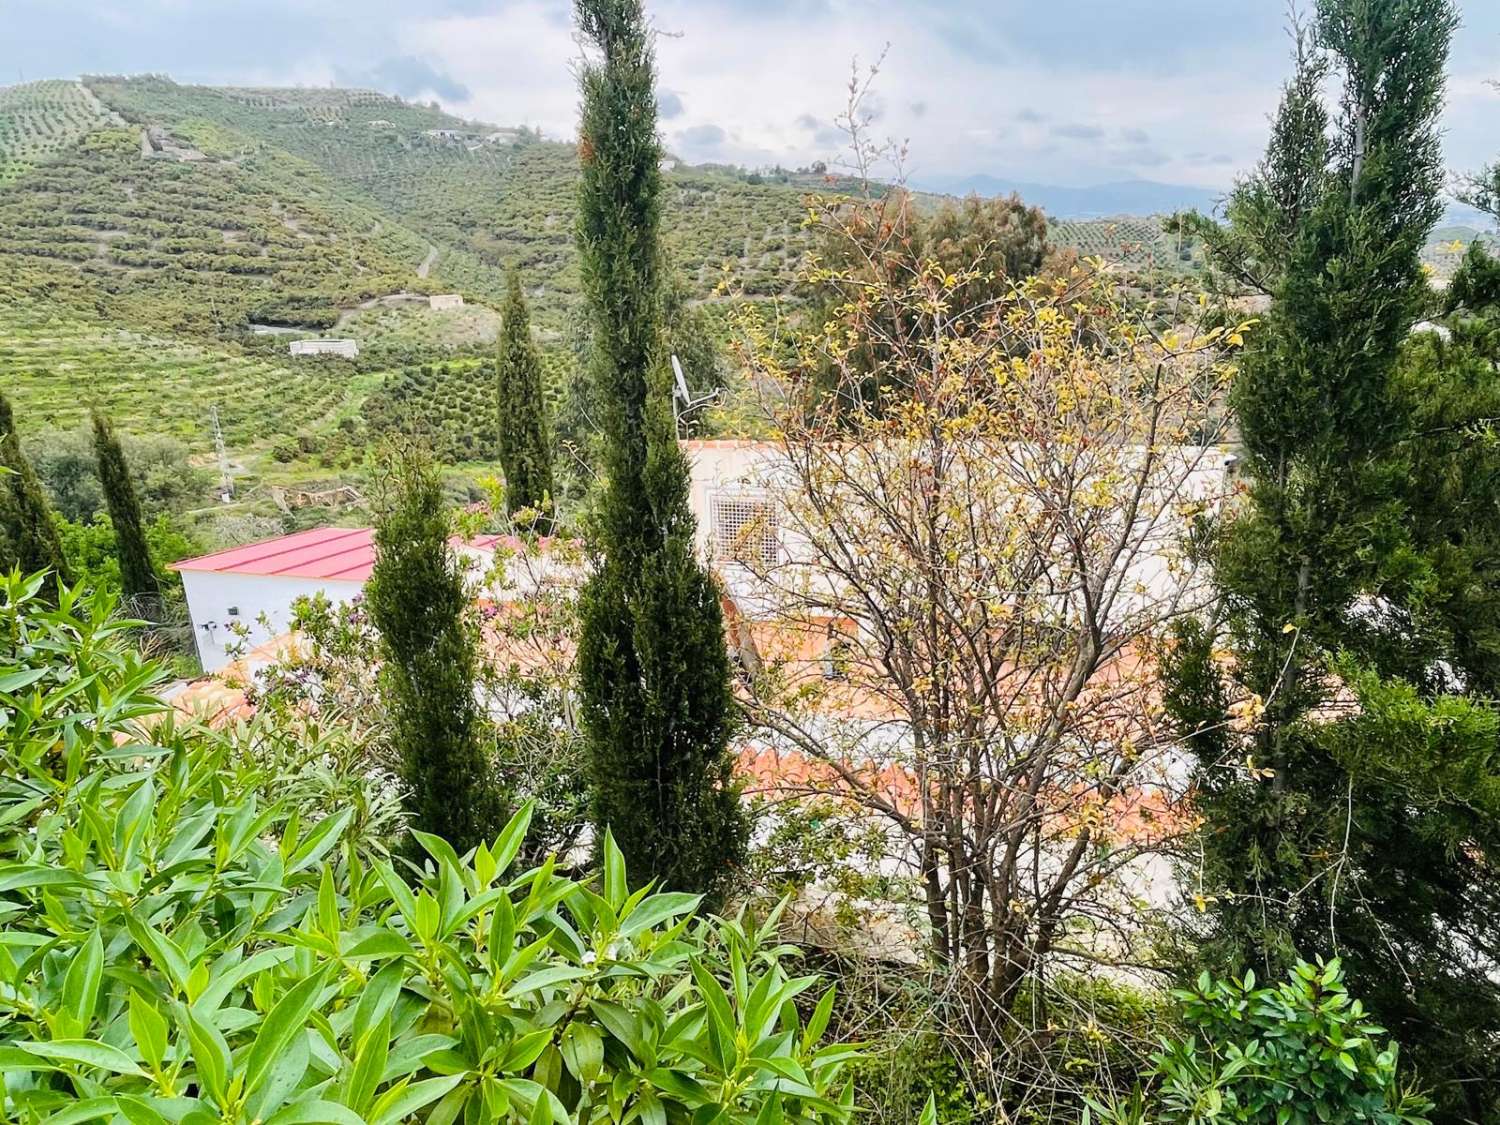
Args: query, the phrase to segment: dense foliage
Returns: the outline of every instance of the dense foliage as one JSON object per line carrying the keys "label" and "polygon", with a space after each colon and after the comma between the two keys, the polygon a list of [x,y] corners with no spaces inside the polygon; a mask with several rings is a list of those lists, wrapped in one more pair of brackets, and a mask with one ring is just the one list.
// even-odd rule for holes
{"label": "dense foliage", "polygon": [[[1500,682],[1500,548],[1491,514],[1500,494],[1500,461],[1488,431],[1500,405],[1492,361],[1460,334],[1450,346],[1433,332],[1406,338],[1430,302],[1418,252],[1442,209],[1438,116],[1453,12],[1445,0],[1376,6],[1324,0],[1286,90],[1265,161],[1231,203],[1231,229],[1216,250],[1223,269],[1274,298],[1263,324],[1251,334],[1232,400],[1245,444],[1246,502],[1230,514],[1212,549],[1225,619],[1184,631],[1172,660],[1173,710],[1191,734],[1204,830],[1192,877],[1206,911],[1199,957],[1218,971],[1237,972],[1247,963],[1277,974],[1301,956],[1341,954],[1353,988],[1403,1041],[1437,1103],[1436,1121],[1485,1120],[1500,1112],[1497,857],[1494,693]],[[1331,125],[1319,93],[1330,67],[1343,81],[1340,112]]]}
{"label": "dense foliage", "polygon": [[159,594],[160,586],[156,568],[152,561],[140,504],[120,441],[106,417],[96,411],[93,421],[97,470],[116,543],[122,592],[128,600]]}
{"label": "dense foliage", "polygon": [[833,1001],[826,992],[804,1020],[798,1005],[817,979],[788,976],[772,919],[758,928],[731,921],[694,921],[692,895],[630,892],[619,851],[606,839],[598,881],[584,884],[559,875],[552,862],[516,871],[526,812],[465,857],[429,835],[422,867],[402,874],[353,829],[354,809],[345,799],[308,800],[324,749],[298,767],[268,751],[266,732],[176,725],[150,693],[162,671],[139,659],[106,594],[79,601],[66,592],[60,611],[47,613],[34,600],[41,576],[0,580],[0,754],[5,781],[0,787],[0,1108],[6,1120],[307,1123],[681,1121],[846,1122],[853,1093],[842,1074],[853,1050],[819,1044]]}
{"label": "dense foliage", "polygon": [[1282,981],[1257,989],[1254,973],[1219,982],[1203,972],[1192,989],[1173,990],[1188,1035],[1165,1041],[1153,1061],[1154,1089],[1102,1110],[1099,1120],[1107,1125],[1207,1125],[1214,1122],[1253,1125],[1307,1125],[1332,1121],[1347,1125],[1425,1125],[1431,1102],[1403,1088],[1398,1072],[1398,1049],[1345,988],[1341,963],[1336,959],[1325,964],[1296,963]]}
{"label": "dense foliage", "polygon": [[[928,214],[908,191],[872,192],[857,204],[835,197],[810,199],[809,213],[816,235],[816,268],[803,277],[812,300],[811,325],[844,320],[855,285],[866,285],[873,313],[851,338],[847,354],[814,366],[821,387],[854,413],[881,406],[886,394],[903,395],[900,351],[907,340],[985,324],[986,315],[998,315],[1018,284],[1041,273],[1049,254],[1047,219],[1039,209],[1027,206],[1016,196],[986,200],[971,196],[955,207],[951,202]],[[924,270],[931,268],[955,280],[940,307],[897,299]],[[854,366],[864,377],[851,380],[839,366]]]}
{"label": "dense foliage", "polygon": [[588,369],[601,419],[604,477],[589,543],[598,556],[581,598],[578,672],[583,714],[590,743],[596,824],[613,830],[631,864],[669,887],[709,892],[723,889],[743,859],[747,828],[732,773],[728,740],[735,720],[718,587],[695,554],[695,521],[688,502],[688,465],[677,440],[664,338],[664,260],[659,236],[663,208],[651,38],[639,0],[578,0],[580,30],[595,53],[581,68],[579,247],[592,338]]}
{"label": "dense foliage", "polygon": [[[108,511],[90,426],[64,430],[49,429],[28,434],[22,446],[44,487],[54,512],[61,518],[83,523]],[[212,477],[192,461],[183,441],[164,435],[144,436],[120,435],[119,439],[131,483],[148,518],[165,513],[179,514],[200,502]]]}
{"label": "dense foliage", "polygon": [[[58,518],[57,523],[64,554],[77,581],[89,589],[101,585],[117,593],[123,589],[117,538],[107,513],[99,513],[85,524]],[[180,590],[180,576],[167,569],[169,564],[202,552],[202,546],[186,532],[170,515],[163,513],[145,525],[144,532],[146,543],[156,569],[155,577],[160,590]]]}
{"label": "dense foliage", "polygon": [[0,524],[0,546],[6,554],[0,558],[0,569],[18,568],[29,573],[48,569],[59,582],[69,582],[71,574],[49,506],[39,479],[22,450],[11,404],[4,394],[0,392],[0,470]]}

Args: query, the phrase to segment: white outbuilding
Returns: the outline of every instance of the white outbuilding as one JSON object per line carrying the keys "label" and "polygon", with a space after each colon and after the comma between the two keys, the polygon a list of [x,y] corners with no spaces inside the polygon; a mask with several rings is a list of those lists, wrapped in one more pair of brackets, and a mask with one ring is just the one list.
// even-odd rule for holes
{"label": "white outbuilding", "polygon": [[[322,594],[335,604],[348,603],[361,594],[375,564],[374,532],[368,528],[317,528],[177,562],[172,567],[181,574],[200,663],[207,674],[217,671],[234,660],[230,649],[253,649],[289,631],[293,606],[299,598]],[[470,540],[454,541],[455,548],[478,563],[477,572],[487,567],[501,546],[514,543],[502,536],[482,535]]]}

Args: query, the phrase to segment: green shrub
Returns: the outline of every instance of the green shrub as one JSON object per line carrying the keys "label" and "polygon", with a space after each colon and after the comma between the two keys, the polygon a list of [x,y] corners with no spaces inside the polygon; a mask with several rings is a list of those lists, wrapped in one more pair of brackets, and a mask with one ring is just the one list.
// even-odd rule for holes
{"label": "green shrub", "polygon": [[1394,1042],[1380,1043],[1385,1031],[1368,1018],[1360,1001],[1349,996],[1338,959],[1314,965],[1299,961],[1283,982],[1257,990],[1253,971],[1240,980],[1214,981],[1203,973],[1193,989],[1173,991],[1191,1035],[1163,1043],[1152,1064],[1157,1087],[1149,1098],[1138,1092],[1130,1099],[1098,1110],[1104,1125],[1194,1125],[1232,1122],[1253,1125],[1312,1125],[1319,1122],[1421,1125],[1432,1103],[1402,1086],[1398,1077],[1398,1050]]}
{"label": "green shrub", "polygon": [[567,879],[549,861],[530,871],[510,870],[526,828],[525,812],[465,858],[428,836],[425,866],[406,875],[362,845],[347,800],[312,801],[285,755],[260,765],[241,728],[224,733],[172,721],[150,692],[163,673],[136,653],[108,595],[63,591],[56,613],[38,605],[40,577],[0,579],[0,971],[0,1117],[9,1122],[245,1123],[578,1122],[847,1122],[854,1095],[844,1073],[852,1048],[818,1046],[833,1003],[826,993],[804,1024],[794,1001],[817,986],[815,977],[788,977],[770,922],[756,930],[734,921],[693,919],[696,897],[628,890],[620,852],[607,840],[597,883]]}
{"label": "green shrub", "polygon": [[[90,587],[102,583],[115,593],[121,590],[120,569],[115,531],[107,513],[98,513],[89,523],[77,523],[61,518],[56,520],[64,552],[77,579]],[[157,579],[164,590],[177,591],[182,587],[177,573],[166,568],[169,564],[197,553],[202,549],[170,515],[163,513],[145,527],[146,539],[156,566]]]}

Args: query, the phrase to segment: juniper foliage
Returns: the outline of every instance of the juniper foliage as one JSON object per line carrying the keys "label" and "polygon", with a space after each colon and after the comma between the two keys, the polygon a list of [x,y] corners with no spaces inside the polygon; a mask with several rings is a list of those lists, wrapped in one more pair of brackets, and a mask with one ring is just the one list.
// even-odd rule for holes
{"label": "juniper foliage", "polygon": [[96,465],[111,523],[115,533],[119,560],[122,592],[128,599],[160,594],[160,583],[149,550],[141,507],[120,442],[109,420],[96,410],[92,416]]}
{"label": "juniper foliage", "polygon": [[428,456],[413,448],[393,451],[375,532],[376,562],[365,589],[367,604],[381,636],[383,661],[380,676],[390,715],[413,828],[445,838],[459,853],[493,838],[505,820],[504,804],[486,745],[487,729],[476,699],[477,662],[476,641],[466,618],[471,600],[459,557],[450,542],[451,525],[438,476]]}
{"label": "juniper foliage", "polygon": [[7,563],[7,570],[18,565],[23,575],[45,570],[50,571],[56,581],[71,583],[72,577],[42,485],[21,447],[10,401],[0,393],[0,465],[8,471],[0,475],[0,563]]}
{"label": "juniper foliage", "polygon": [[[1500,684],[1500,540],[1492,530],[1500,489],[1500,454],[1483,421],[1500,411],[1492,364],[1459,350],[1440,356],[1437,338],[1407,338],[1432,301],[1418,253],[1443,210],[1439,115],[1453,11],[1447,0],[1392,4],[1321,0],[1312,37],[1300,39],[1296,75],[1285,89],[1266,160],[1230,201],[1231,230],[1214,250],[1220,270],[1269,291],[1274,302],[1246,348],[1232,400],[1241,426],[1248,501],[1220,530],[1213,547],[1223,618],[1184,628],[1168,665],[1171,709],[1190,735],[1202,816],[1203,962],[1214,969],[1280,975],[1302,958],[1341,955],[1352,987],[1403,1042],[1437,1103],[1435,1121],[1489,1120],[1500,1111],[1500,1066],[1492,1046],[1500,1032],[1500,727],[1491,701]],[[1264,708],[1248,732],[1238,733],[1227,706],[1236,695]],[[1338,113],[1324,114],[1317,92],[1329,70],[1342,80]],[[1214,668],[1221,647],[1232,653],[1229,685]]]}
{"label": "juniper foliage", "polygon": [[577,23],[591,55],[581,66],[580,189],[577,239],[591,338],[588,370],[600,426],[604,482],[590,520],[595,567],[582,596],[578,671],[590,757],[596,824],[612,829],[630,866],[674,890],[721,892],[743,858],[748,828],[733,780],[729,740],[735,719],[719,589],[694,555],[695,523],[689,504],[689,467],[677,441],[664,336],[665,266],[661,243],[661,157],[650,33],[639,0],[577,0]]}
{"label": "juniper foliage", "polygon": [[540,531],[549,531],[553,523],[551,513],[555,498],[552,437],[547,419],[540,357],[531,334],[529,312],[517,270],[513,269],[508,274],[496,368],[496,380],[500,457],[505,475],[507,508],[512,515],[524,511],[536,513],[534,524]]}

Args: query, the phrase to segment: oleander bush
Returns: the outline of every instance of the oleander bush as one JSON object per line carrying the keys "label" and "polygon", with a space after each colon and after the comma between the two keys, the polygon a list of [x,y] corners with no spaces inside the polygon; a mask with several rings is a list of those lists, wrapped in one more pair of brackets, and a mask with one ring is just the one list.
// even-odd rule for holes
{"label": "oleander bush", "polygon": [[1259,988],[1252,970],[1240,980],[1214,980],[1204,972],[1191,988],[1173,991],[1188,1033],[1163,1040],[1152,1064],[1153,1089],[1105,1107],[1094,1105],[1100,1125],[1312,1125],[1328,1121],[1348,1125],[1425,1125],[1432,1102],[1403,1084],[1398,1068],[1398,1047],[1346,989],[1339,960],[1315,963],[1298,962],[1283,980]]}
{"label": "oleander bush", "polygon": [[176,721],[152,695],[162,669],[140,657],[108,594],[64,590],[55,611],[37,601],[42,576],[0,578],[0,1045],[0,1117],[9,1122],[241,1123],[554,1122],[845,1122],[852,1117],[851,1046],[820,1044],[834,1001],[813,976],[790,976],[789,951],[775,943],[776,918],[761,925],[695,916],[696,897],[629,889],[619,851],[606,839],[596,878],[568,877],[550,860],[530,870],[515,869],[529,814],[524,809],[493,842],[460,857],[440,839],[424,837],[425,863],[400,870],[376,847],[380,818],[355,819],[354,803],[307,780],[337,754],[247,753],[254,732]]}

